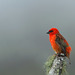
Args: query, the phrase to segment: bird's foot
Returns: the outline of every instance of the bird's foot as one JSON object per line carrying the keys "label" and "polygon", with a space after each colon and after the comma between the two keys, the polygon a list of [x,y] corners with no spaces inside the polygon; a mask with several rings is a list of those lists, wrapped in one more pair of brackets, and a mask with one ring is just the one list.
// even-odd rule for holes
{"label": "bird's foot", "polygon": [[61,53],[54,54],[58,57],[65,57],[66,55],[62,53]]}

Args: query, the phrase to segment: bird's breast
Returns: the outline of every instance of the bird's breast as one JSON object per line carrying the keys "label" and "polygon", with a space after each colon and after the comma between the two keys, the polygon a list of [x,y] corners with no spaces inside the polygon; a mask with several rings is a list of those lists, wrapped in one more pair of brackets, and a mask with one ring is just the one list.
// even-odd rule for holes
{"label": "bird's breast", "polygon": [[51,35],[49,39],[52,47],[53,48],[54,47],[56,43],[55,42],[56,36],[54,34],[52,37]]}
{"label": "bird's breast", "polygon": [[56,36],[54,34],[52,37],[51,35],[49,39],[51,44],[51,45],[54,51],[56,51],[58,54],[58,50],[60,50],[60,48],[56,42],[55,39],[56,41]]}

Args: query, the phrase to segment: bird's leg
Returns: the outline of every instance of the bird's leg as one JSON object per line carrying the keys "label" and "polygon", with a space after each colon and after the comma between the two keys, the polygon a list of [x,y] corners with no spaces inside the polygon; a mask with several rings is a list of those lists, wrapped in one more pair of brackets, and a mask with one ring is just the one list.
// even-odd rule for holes
{"label": "bird's leg", "polygon": [[56,57],[60,57],[62,55],[59,53],[55,53],[55,55]]}
{"label": "bird's leg", "polygon": [[61,53],[58,53],[58,57],[62,56],[61,55]]}
{"label": "bird's leg", "polygon": [[64,53],[65,58],[66,57],[66,53]]}
{"label": "bird's leg", "polygon": [[57,56],[60,57],[61,55],[61,53],[57,53]]}
{"label": "bird's leg", "polygon": [[66,55],[62,53],[57,53],[56,56],[61,57],[65,57]]}

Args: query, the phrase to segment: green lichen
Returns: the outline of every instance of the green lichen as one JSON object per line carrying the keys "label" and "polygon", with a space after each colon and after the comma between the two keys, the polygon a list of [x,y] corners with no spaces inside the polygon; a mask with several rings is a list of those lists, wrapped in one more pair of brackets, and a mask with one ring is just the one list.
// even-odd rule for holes
{"label": "green lichen", "polygon": [[52,66],[54,60],[56,56],[57,55],[52,55],[54,56],[49,56],[46,62],[44,68],[45,66],[46,72],[46,74],[48,74]]}
{"label": "green lichen", "polygon": [[[44,66],[46,71],[46,75],[48,75],[49,72],[52,66],[53,62],[56,57],[56,55],[52,55],[54,56],[49,56]],[[62,74],[60,75],[68,75],[66,68],[66,65],[67,67],[66,61],[63,61]],[[57,74],[58,75],[59,75],[59,69],[56,70]]]}
{"label": "green lichen", "polygon": [[63,61],[62,73],[62,75],[69,75],[66,68],[67,68],[67,64],[66,61]]}

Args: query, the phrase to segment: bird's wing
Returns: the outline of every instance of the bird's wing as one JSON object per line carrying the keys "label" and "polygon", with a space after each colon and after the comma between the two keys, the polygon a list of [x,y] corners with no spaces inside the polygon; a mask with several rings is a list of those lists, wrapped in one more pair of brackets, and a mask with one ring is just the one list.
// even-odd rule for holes
{"label": "bird's wing", "polygon": [[66,47],[68,47],[68,44],[64,37],[59,33],[57,34],[56,35],[56,41],[55,39],[56,42],[60,47],[63,53],[66,55]]}

